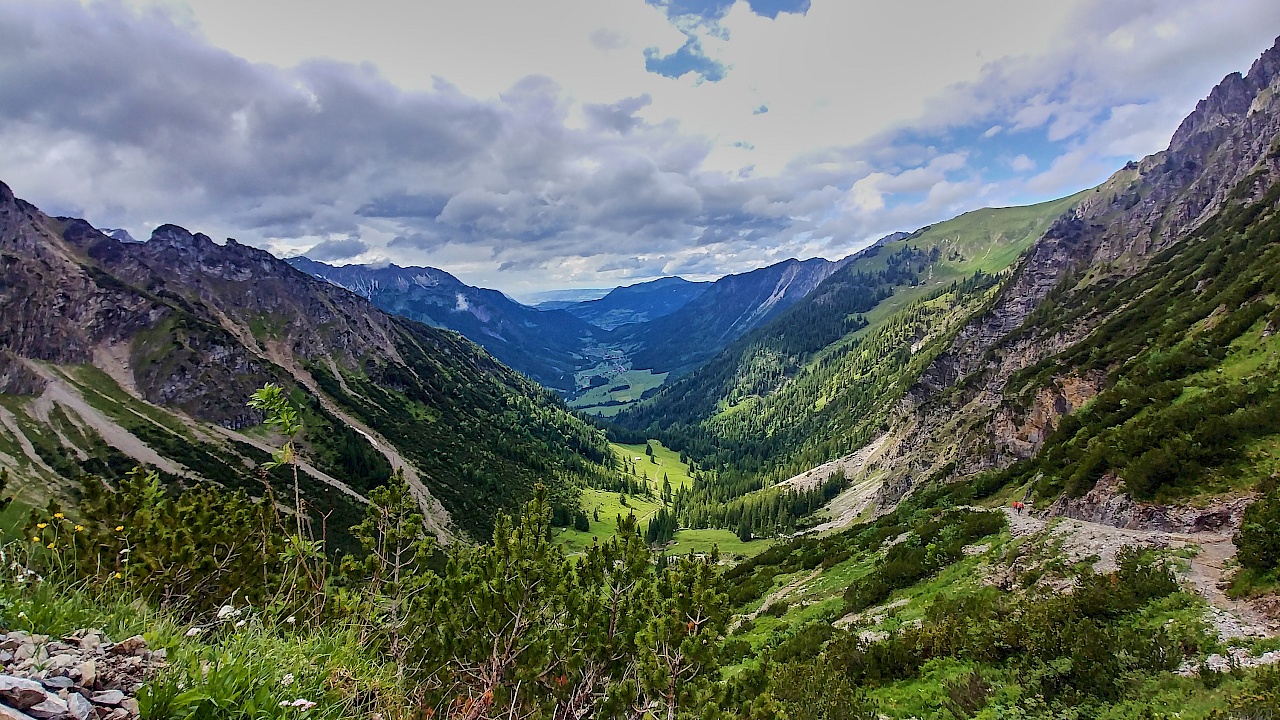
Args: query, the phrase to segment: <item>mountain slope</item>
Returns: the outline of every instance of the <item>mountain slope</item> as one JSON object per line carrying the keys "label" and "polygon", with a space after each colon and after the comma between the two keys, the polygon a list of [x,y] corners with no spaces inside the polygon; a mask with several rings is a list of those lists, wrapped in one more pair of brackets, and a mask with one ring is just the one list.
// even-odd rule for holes
{"label": "mountain slope", "polygon": [[445,271],[426,267],[414,267],[349,265],[336,267],[297,256],[286,261],[293,267],[338,285],[367,298],[383,310],[433,326],[456,331],[480,345],[505,364],[562,393],[571,393],[575,388],[574,373],[587,363],[582,352],[595,344],[599,329],[563,311],[539,311],[514,301],[497,291],[467,286]]}
{"label": "mountain slope", "polygon": [[260,419],[243,404],[255,388],[268,381],[285,384],[304,411],[309,484],[345,510],[330,521],[340,529],[365,490],[383,482],[394,465],[405,467],[424,506],[442,523],[474,535],[486,532],[497,510],[515,507],[540,480],[551,484],[559,502],[575,506],[575,485],[609,472],[601,464],[609,453],[602,435],[567,414],[558,400],[461,337],[382,312],[357,295],[298,271],[267,253],[229,241],[225,246],[171,225],[159,227],[147,243],[120,243],[79,220],[47,217],[0,185],[0,388],[5,394],[0,419],[0,461],[33,489],[33,498],[68,493],[67,483],[81,472],[117,474],[137,460],[161,466],[175,483],[201,479],[261,491],[254,466],[266,458]]}
{"label": "mountain slope", "polygon": [[[987,311],[975,316],[921,375],[904,406],[883,466],[888,482],[882,500],[889,501],[914,487],[924,469],[953,464],[960,477],[1040,457],[1038,495],[1048,502],[1064,488],[1078,495],[1104,477],[1108,488],[1142,498],[1188,496],[1248,487],[1251,477],[1268,474],[1266,448],[1275,443],[1269,423],[1247,419],[1270,409],[1275,346],[1270,343],[1270,308],[1275,305],[1275,215],[1280,176],[1280,48],[1265,52],[1246,76],[1228,75],[1181,125],[1167,149],[1122,169],[1052,227],[1019,264],[1015,277]],[[992,481],[1027,481],[1028,465]]]}
{"label": "mountain slope", "polygon": [[716,281],[700,295],[673,313],[634,327],[622,327],[614,331],[612,340],[629,350],[634,367],[679,375],[691,371],[713,356],[725,345],[775,316],[798,301],[841,267],[848,260],[832,261],[814,258],[802,261],[791,259],[750,272],[726,276]]}
{"label": "mountain slope", "polygon": [[1065,210],[1078,200],[1078,196],[1033,206],[978,210],[914,233],[892,236],[861,252],[791,308],[737,340],[709,362],[647,402],[615,418],[621,424],[663,438],[715,467],[726,463],[745,473],[772,467],[781,478],[853,450],[870,438],[851,433],[895,390],[906,389],[895,382],[899,373],[920,362],[920,353],[931,339],[944,336],[985,300],[1003,272]]}
{"label": "mountain slope", "polygon": [[693,282],[677,277],[668,277],[614,289],[602,298],[565,306],[565,311],[605,330],[611,330],[621,325],[641,323],[671,314],[683,307],[703,293],[711,283],[705,282]]}

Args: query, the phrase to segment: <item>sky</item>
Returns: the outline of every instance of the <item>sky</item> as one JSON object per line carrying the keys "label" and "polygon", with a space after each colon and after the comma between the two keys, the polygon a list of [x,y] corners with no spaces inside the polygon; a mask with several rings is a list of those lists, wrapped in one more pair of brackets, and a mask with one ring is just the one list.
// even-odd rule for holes
{"label": "sky", "polygon": [[162,223],[325,262],[429,265],[520,298],[553,288],[608,287],[670,275],[706,280],[794,257],[842,257],[893,231],[912,230],[980,207],[1024,204],[1060,197],[1097,184],[1127,161],[1163,149],[1178,124],[1225,74],[1246,69],[1280,35],[1280,4],[1270,0],[515,0],[0,0],[0,180],[48,213],[83,217],[100,228],[124,228],[141,240]]}

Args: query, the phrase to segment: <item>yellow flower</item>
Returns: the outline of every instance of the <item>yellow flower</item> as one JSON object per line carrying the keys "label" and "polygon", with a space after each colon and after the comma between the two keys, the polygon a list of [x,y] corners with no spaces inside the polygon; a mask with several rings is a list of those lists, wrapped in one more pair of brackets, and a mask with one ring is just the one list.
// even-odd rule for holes
{"label": "yellow flower", "polygon": [[84,529],[82,525],[76,525],[74,529],[76,533],[77,532],[81,532]]}
{"label": "yellow flower", "polygon": [[54,518],[58,519],[62,519],[65,517],[64,513],[58,512],[53,515]]}
{"label": "yellow flower", "polygon": [[40,523],[35,526],[39,529],[43,529],[47,527],[47,523]]}
{"label": "yellow flower", "polygon": [[122,574],[120,572],[116,572],[115,574],[115,578],[119,579],[122,578]]}
{"label": "yellow flower", "polygon": [[46,546],[48,550],[49,549],[54,549],[55,545],[55,544],[51,542]]}
{"label": "yellow flower", "polygon": [[41,541],[42,540],[38,537],[34,537],[33,535],[32,540],[32,542],[40,543]]}
{"label": "yellow flower", "polygon": [[119,532],[124,530],[124,526],[120,525],[122,526],[117,526],[115,529],[115,531]]}

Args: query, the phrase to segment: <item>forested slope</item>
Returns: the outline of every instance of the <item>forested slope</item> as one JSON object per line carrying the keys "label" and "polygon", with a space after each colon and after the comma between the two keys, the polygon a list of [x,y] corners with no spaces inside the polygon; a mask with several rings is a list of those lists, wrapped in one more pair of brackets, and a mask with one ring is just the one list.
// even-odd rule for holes
{"label": "forested slope", "polygon": [[0,250],[3,260],[0,306],[0,382],[5,393],[0,434],[0,460],[24,485],[31,501],[72,493],[81,472],[116,477],[137,462],[160,467],[175,484],[204,480],[260,492],[256,466],[268,457],[265,431],[254,430],[263,416],[245,405],[254,390],[269,381],[285,386],[303,412],[305,457],[318,515],[331,508],[335,527],[345,530],[367,492],[386,480],[394,466],[404,466],[424,506],[437,524],[484,536],[498,510],[517,507],[540,481],[550,485],[556,502],[576,507],[576,487],[612,472],[603,435],[570,415],[554,395],[503,366],[464,338],[382,312],[361,297],[297,271],[267,253],[229,241],[224,246],[171,225],[159,227],[147,243],[120,243],[76,219],[48,217],[0,185]]}

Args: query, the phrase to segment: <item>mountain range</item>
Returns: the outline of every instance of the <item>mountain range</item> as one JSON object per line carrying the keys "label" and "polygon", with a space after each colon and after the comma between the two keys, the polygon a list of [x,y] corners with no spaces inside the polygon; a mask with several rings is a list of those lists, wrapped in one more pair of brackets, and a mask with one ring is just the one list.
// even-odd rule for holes
{"label": "mountain range", "polygon": [[803,261],[791,259],[751,272],[725,276],[714,282],[693,282],[673,277],[613,289],[600,299],[573,302],[557,301],[534,308],[517,302],[498,291],[468,286],[446,272],[435,268],[361,265],[334,266],[297,256],[286,261],[298,269],[364,296],[383,310],[461,334],[485,348],[502,362],[570,399],[591,386],[591,378],[618,374],[616,368],[647,370],[662,377],[688,372],[734,339],[792,305],[845,262],[814,259]]}

